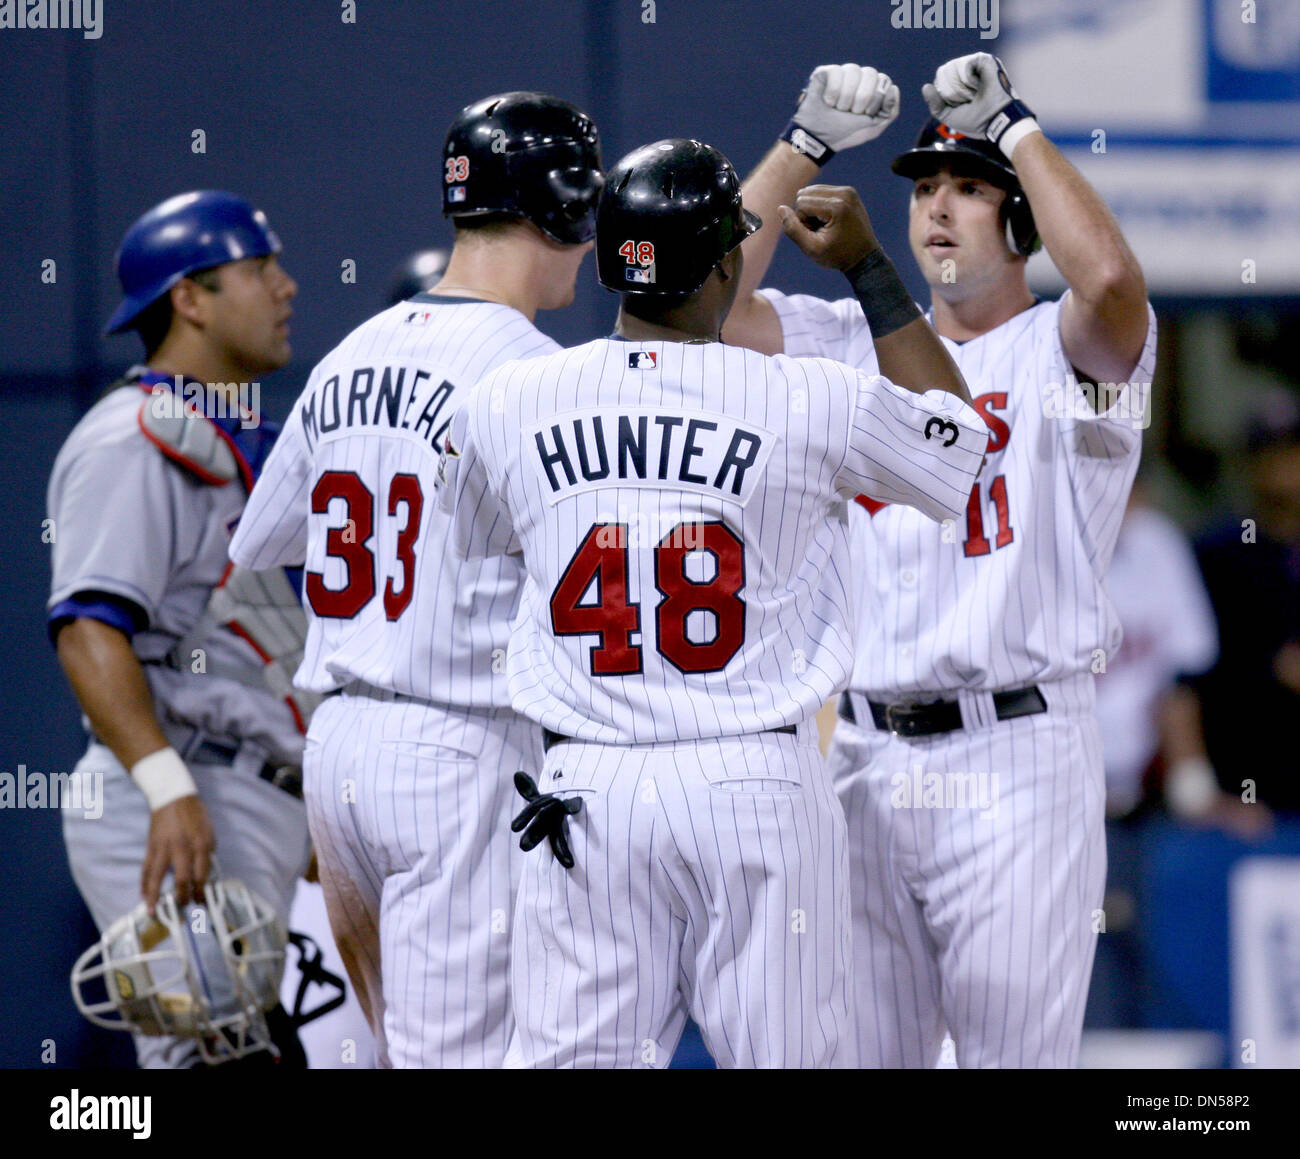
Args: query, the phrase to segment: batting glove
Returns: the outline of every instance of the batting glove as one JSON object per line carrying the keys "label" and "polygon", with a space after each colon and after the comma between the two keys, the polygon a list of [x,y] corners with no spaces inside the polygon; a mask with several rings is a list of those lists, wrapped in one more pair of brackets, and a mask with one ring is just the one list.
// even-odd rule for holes
{"label": "batting glove", "polygon": [[932,115],[952,129],[967,135],[986,138],[998,146],[1009,160],[1017,144],[1028,135],[1041,129],[1031,110],[1020,101],[1001,61],[990,53],[976,53],[948,61],[938,68],[933,83],[922,86],[922,94]]}
{"label": "batting glove", "polygon": [[884,73],[872,68],[849,63],[841,65],[822,65],[814,69],[800,98],[795,115],[781,136],[797,151],[806,155],[819,165],[824,165],[835,153],[876,139],[898,116],[900,98],[898,86]]}
{"label": "batting glove", "polygon": [[560,798],[552,794],[541,794],[533,779],[525,772],[519,771],[514,774],[514,785],[527,804],[511,824],[511,830],[517,833],[523,831],[519,847],[525,852],[530,851],[545,838],[549,839],[553,853],[563,867],[570,870],[575,864],[567,839],[566,821],[568,816],[578,813],[583,805],[580,797]]}

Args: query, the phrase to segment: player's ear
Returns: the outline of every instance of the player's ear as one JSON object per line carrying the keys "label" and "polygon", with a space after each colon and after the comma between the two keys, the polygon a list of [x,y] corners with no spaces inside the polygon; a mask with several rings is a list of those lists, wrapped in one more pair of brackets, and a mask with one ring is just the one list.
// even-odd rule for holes
{"label": "player's ear", "polygon": [[169,294],[174,315],[199,326],[207,317],[208,300],[216,287],[216,270],[203,271],[196,277],[184,277],[170,289]]}
{"label": "player's ear", "polygon": [[716,267],[724,282],[739,277],[743,269],[743,247],[737,245],[719,261]]}

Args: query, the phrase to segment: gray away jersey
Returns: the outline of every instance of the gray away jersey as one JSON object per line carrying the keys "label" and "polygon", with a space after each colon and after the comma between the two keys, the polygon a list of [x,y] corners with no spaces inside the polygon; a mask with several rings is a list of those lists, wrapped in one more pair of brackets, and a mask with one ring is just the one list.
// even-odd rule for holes
{"label": "gray away jersey", "polygon": [[[906,507],[891,505],[871,513],[856,504],[852,513],[859,629],[852,688],[878,697],[961,689],[992,691],[1095,671],[1101,658],[1115,655],[1122,631],[1105,589],[1105,578],[1138,462],[1156,356],[1156,322],[1150,307],[1146,343],[1126,385],[1109,408],[1098,415],[1073,376],[1058,331],[1062,300],[1039,303],[978,338],[961,343],[943,338],[991,435],[986,463],[962,513],[949,525],[938,525]],[[831,302],[765,290],[782,323],[786,354],[798,357],[835,357],[870,373],[877,364],[869,330],[855,298]],[[876,501],[887,497],[864,489]]]}
{"label": "gray away jersey", "polygon": [[604,340],[502,368],[479,384],[452,426],[439,503],[454,514],[454,547],[471,558],[522,551],[528,576],[506,666],[514,708],[560,733],[605,743],[637,743],[746,734],[805,720],[846,680],[852,661],[846,500],[863,490],[916,506],[937,520],[962,512],[989,432],[970,408],[938,390],[919,396],[831,361],[776,358],[718,344]]}
{"label": "gray away jersey", "polygon": [[375,315],[351,333],[315,367],[259,478],[231,545],[231,558],[248,568],[306,562],[304,597],[309,619],[308,638],[296,685],[324,693],[358,680],[389,690],[449,705],[486,708],[508,705],[503,661],[511,622],[517,608],[521,575],[517,560],[497,559],[467,563],[448,550],[449,517],[436,508],[434,486],[438,455],[451,417],[476,381],[505,361],[548,353],[559,348],[517,311],[501,304],[422,295]]}
{"label": "gray away jersey", "polygon": [[[256,741],[278,762],[298,764],[303,741],[287,703],[259,684],[264,663],[245,641],[217,625],[194,642],[204,654],[201,664],[182,656],[180,669],[162,664],[175,645],[195,628],[225,570],[230,533],[245,501],[241,484],[207,485],[168,459],[142,435],[136,416],[148,395],[133,384],[110,392],[80,420],[57,455],[48,489],[48,511],[55,528],[52,552],[53,578],[49,609],[79,593],[99,591],[130,601],[144,612],[148,624],[131,638],[134,652],[143,663],[161,724],[181,723],[228,742]],[[256,678],[253,685],[209,673],[223,667],[246,667]]]}

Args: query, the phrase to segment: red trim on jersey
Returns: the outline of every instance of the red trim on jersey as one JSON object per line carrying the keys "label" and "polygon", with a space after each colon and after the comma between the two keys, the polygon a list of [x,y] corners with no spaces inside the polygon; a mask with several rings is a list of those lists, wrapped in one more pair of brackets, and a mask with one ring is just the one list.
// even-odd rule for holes
{"label": "red trim on jersey", "polygon": [[284,697],[285,701],[289,708],[294,718],[296,727],[300,734],[305,736],[307,730],[307,726],[294,700],[290,697]]}
{"label": "red trim on jersey", "polygon": [[226,627],[250,645],[264,663],[269,664],[273,662],[273,658],[261,648],[254,638],[236,621],[226,621]]}
{"label": "red trim on jersey", "polygon": [[874,500],[865,495],[861,494],[855,497],[855,502],[862,506],[872,516],[888,505],[888,503]]}
{"label": "red trim on jersey", "polygon": [[[226,622],[226,627],[250,645],[260,658],[268,665],[272,662],[272,657],[262,649],[249,633],[234,620]],[[283,698],[294,719],[297,730],[300,734],[306,736],[307,726],[295,701],[289,695]]]}

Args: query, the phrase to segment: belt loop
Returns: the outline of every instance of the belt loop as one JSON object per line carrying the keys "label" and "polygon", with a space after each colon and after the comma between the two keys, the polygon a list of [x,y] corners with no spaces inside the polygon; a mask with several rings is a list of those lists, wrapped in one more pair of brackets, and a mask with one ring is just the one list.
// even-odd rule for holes
{"label": "belt loop", "polygon": [[964,729],[970,731],[992,726],[998,722],[992,693],[976,690],[962,690],[956,695]]}

